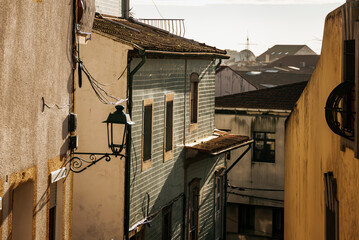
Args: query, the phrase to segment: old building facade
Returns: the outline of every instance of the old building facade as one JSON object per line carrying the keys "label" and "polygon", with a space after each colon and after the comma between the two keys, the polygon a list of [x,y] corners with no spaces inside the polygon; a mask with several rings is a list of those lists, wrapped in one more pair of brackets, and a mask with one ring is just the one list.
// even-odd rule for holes
{"label": "old building facade", "polygon": [[[236,239],[240,238],[251,239],[283,239],[284,227],[284,164],[285,122],[307,82],[301,82],[293,84],[216,98],[215,124],[218,129],[229,131],[233,134],[237,134],[249,136],[254,140],[252,150],[239,161],[228,174],[228,185],[227,230],[227,239]],[[243,152],[241,148],[227,154],[227,165],[232,165]]]}
{"label": "old building facade", "polygon": [[[313,74],[295,107],[286,124],[285,181],[285,238],[290,239],[356,239],[358,234],[358,212],[359,200],[357,192],[358,182],[355,177],[359,169],[358,154],[358,111],[354,110],[358,108],[358,70],[357,66],[358,56],[358,26],[356,22],[358,18],[357,1],[347,1],[344,5],[336,9],[327,15],[325,22],[323,41],[321,57]],[[343,115],[339,115],[338,111],[343,111]],[[353,102],[352,108],[347,106]]]}
{"label": "old building facade", "polygon": [[0,12],[2,25],[0,29],[0,83],[1,87],[0,94],[1,101],[0,106],[0,195],[1,199],[0,208],[1,225],[0,230],[0,239],[71,239],[72,174],[66,176],[63,168],[68,152],[68,115],[72,108],[72,82],[73,78],[72,63],[72,40],[74,27],[72,2],[25,1],[21,3],[14,1],[3,1]]}

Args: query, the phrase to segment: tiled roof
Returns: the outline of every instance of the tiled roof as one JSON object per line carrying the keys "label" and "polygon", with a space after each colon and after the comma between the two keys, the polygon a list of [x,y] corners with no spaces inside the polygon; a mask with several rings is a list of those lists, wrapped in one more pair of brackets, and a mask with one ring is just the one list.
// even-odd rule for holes
{"label": "tiled roof", "polygon": [[[288,55],[273,62],[264,67],[267,69],[271,69],[275,68],[280,69],[284,69],[284,71],[290,71],[294,73],[307,73],[309,74],[313,72],[318,61],[319,61],[320,55]],[[293,67],[300,68],[295,70],[290,67]]]}
{"label": "tiled roof", "polygon": [[307,50],[311,52],[315,55],[316,53],[310,49],[310,48],[305,45],[276,45],[274,46],[263,53],[256,58],[257,61],[265,61],[266,59],[266,55],[269,55],[269,60],[272,61],[276,59],[281,58],[287,55],[292,55],[296,54],[299,50],[306,48]]}
{"label": "tiled roof", "polygon": [[283,85],[291,84],[293,83],[307,81],[311,78],[311,74],[299,74],[284,72],[254,72],[240,71],[236,71],[240,76],[246,80],[257,89],[261,89]]}
{"label": "tiled roof", "polygon": [[222,152],[237,148],[238,147],[245,145],[251,142],[253,140],[250,140],[248,136],[237,135],[233,134],[225,134],[205,141],[201,141],[200,143],[194,145],[188,146],[186,146],[187,149],[196,150],[199,152],[215,155],[222,153]]}
{"label": "tiled roof", "polygon": [[308,82],[300,82],[298,83],[265,89],[247,92],[219,97],[216,97],[215,102],[215,108],[239,108],[262,109],[292,110],[297,101],[305,87]]}
{"label": "tiled roof", "polygon": [[218,49],[196,41],[177,36],[166,31],[143,23],[138,22],[133,19],[122,19],[114,17],[102,16],[97,15],[94,21],[93,31],[97,33],[115,40],[132,46],[140,50],[153,51],[158,51],[182,53],[207,53],[225,55],[226,51]]}

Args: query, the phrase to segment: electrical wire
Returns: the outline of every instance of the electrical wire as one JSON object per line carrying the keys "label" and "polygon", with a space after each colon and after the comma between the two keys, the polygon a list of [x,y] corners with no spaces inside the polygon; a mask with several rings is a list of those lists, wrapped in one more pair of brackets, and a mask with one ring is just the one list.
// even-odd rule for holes
{"label": "electrical wire", "polygon": [[228,187],[232,189],[236,189],[242,191],[248,190],[261,191],[285,191],[282,189],[269,189],[257,188],[243,187],[239,187],[228,184]]}
{"label": "electrical wire", "polygon": [[267,200],[282,202],[284,202],[284,200],[271,198],[257,196],[244,194],[233,192],[228,192],[228,194],[239,195],[237,196],[248,197],[260,199]]}
{"label": "electrical wire", "polygon": [[[78,70],[84,72],[89,81],[90,85],[94,91],[101,103],[106,104],[113,105],[117,105],[126,101],[128,100],[126,99],[120,99],[108,93],[103,87],[107,86],[111,86],[100,82],[93,77],[81,60],[77,60],[81,63],[82,67]],[[121,78],[127,68],[127,65],[124,70],[120,77]],[[114,102],[109,99],[115,100],[115,102]]]}
{"label": "electrical wire", "polygon": [[162,15],[157,6],[154,0],[152,0],[153,3],[157,11],[162,18],[163,19],[164,19],[163,15]]}

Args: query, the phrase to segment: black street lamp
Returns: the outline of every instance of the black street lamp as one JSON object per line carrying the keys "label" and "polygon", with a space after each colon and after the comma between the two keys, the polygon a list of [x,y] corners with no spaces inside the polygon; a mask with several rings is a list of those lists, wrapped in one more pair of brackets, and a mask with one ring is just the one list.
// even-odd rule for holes
{"label": "black street lamp", "polygon": [[[107,161],[111,161],[111,156],[119,156],[121,160],[125,155],[121,153],[126,145],[126,135],[128,126],[135,124],[131,120],[129,115],[124,112],[124,107],[121,105],[117,105],[115,112],[109,114],[108,119],[102,122],[107,124],[107,130],[108,146],[112,151],[112,153],[100,153],[78,152],[74,152],[73,148],[71,148],[71,155],[88,155],[89,161],[77,156],[74,156],[66,163],[69,164],[71,172],[79,173],[85,170],[91,166],[103,159]],[[121,136],[121,128],[124,124],[124,127],[122,139],[122,143],[116,142],[116,136]]]}

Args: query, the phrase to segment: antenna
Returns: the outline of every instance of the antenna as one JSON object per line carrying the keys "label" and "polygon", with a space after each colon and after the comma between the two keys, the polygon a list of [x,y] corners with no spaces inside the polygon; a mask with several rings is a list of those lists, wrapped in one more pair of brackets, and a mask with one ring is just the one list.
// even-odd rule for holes
{"label": "antenna", "polygon": [[249,46],[252,45],[258,45],[256,44],[251,44],[249,40],[248,31],[247,34],[246,43],[238,43],[238,45],[245,45],[246,46],[246,50],[249,50]]}

